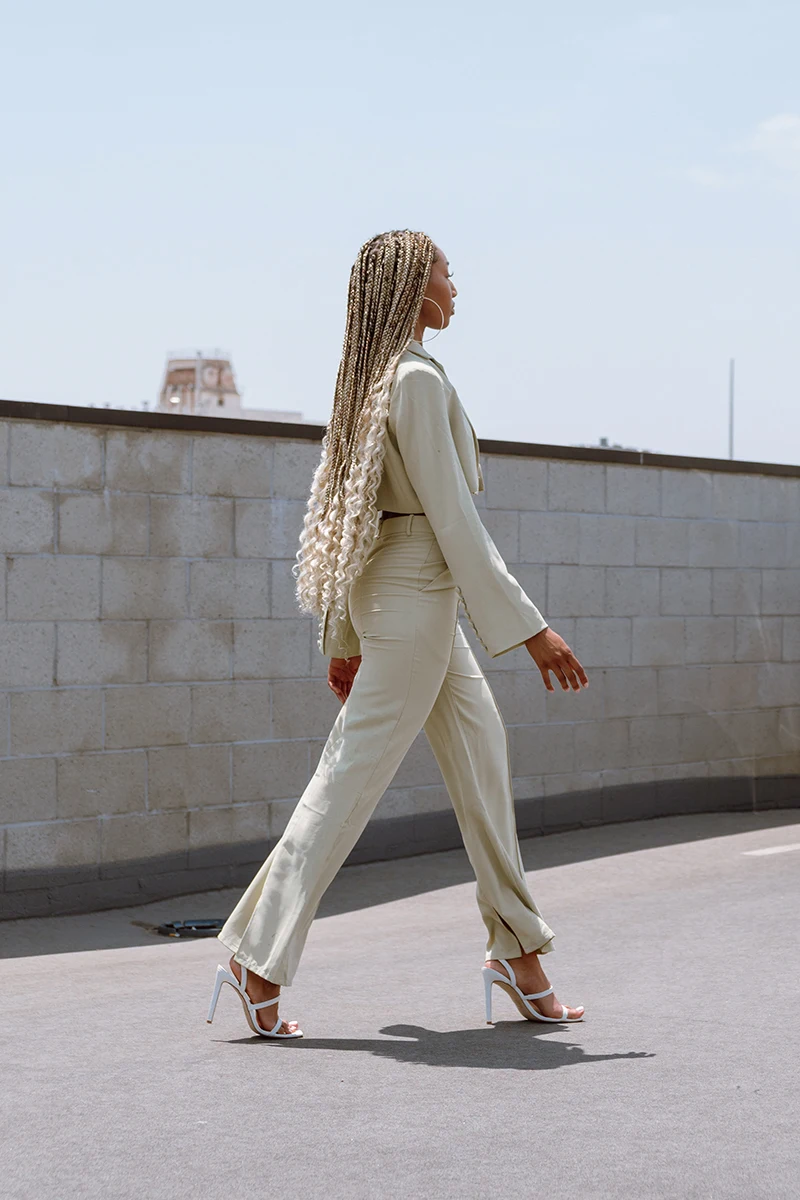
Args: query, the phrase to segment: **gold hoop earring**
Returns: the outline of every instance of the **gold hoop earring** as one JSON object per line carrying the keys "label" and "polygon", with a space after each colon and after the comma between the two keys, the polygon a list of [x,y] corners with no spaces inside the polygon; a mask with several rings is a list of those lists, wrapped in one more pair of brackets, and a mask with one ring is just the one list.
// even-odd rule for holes
{"label": "gold hoop earring", "polygon": [[440,334],[445,326],[444,323],[444,313],[440,305],[430,297],[423,297],[423,303],[425,299],[434,304],[439,308],[441,316],[441,327],[432,337],[420,339],[422,343],[432,340]]}

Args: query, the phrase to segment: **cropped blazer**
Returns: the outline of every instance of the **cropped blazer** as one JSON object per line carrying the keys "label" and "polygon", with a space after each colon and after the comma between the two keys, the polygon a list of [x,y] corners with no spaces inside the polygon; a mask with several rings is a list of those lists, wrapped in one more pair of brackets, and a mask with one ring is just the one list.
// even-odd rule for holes
{"label": "cropped blazer", "polygon": [[[397,513],[425,512],[470,622],[489,657],[496,657],[518,646],[547,627],[547,622],[511,573],[480,518],[473,496],[484,489],[478,440],[473,427],[443,367],[415,340],[401,356],[391,390],[382,476],[377,496],[377,508]],[[360,654],[360,640],[349,619],[341,641],[334,641],[328,629],[329,610],[321,618],[318,646],[326,656],[349,657]]]}

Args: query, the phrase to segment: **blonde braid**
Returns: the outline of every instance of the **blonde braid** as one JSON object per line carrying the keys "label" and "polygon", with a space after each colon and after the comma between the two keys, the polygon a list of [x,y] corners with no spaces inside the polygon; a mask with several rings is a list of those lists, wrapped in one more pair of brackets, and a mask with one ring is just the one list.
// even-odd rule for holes
{"label": "blonde braid", "polygon": [[[381,523],[376,501],[382,474],[390,393],[398,361],[414,334],[437,249],[428,235],[410,230],[393,230],[370,239],[361,247],[350,274],[346,326],[331,415],[323,440],[320,460],[313,478],[293,573],[296,580],[296,596],[301,610],[321,617],[329,609],[329,631],[335,639],[347,623],[347,599],[351,583],[362,571]],[[322,651],[322,628],[317,643]]]}

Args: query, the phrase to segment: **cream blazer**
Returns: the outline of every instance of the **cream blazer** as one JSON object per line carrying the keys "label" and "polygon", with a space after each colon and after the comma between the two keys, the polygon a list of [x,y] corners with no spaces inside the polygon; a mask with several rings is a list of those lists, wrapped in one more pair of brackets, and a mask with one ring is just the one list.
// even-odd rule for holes
{"label": "cream blazer", "polygon": [[[424,512],[430,522],[467,615],[483,647],[492,658],[507,652],[547,627],[547,622],[510,572],[478,514],[473,495],[484,490],[478,441],[473,427],[443,367],[415,340],[401,356],[391,390],[382,477],[377,496],[377,508],[397,513]],[[327,629],[329,612],[325,612],[320,623],[319,646],[325,656],[350,657],[360,654],[359,637],[350,622],[342,642],[334,642]]]}

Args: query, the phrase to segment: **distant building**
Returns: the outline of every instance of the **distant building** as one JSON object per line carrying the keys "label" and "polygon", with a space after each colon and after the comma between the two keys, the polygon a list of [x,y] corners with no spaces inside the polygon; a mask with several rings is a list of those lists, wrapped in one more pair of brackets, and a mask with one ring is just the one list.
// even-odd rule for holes
{"label": "distant building", "polygon": [[223,351],[215,350],[207,353],[200,351],[190,354],[170,356],[166,363],[163,379],[155,411],[272,421],[303,422],[303,414],[298,411],[243,408],[235,379],[230,355]]}
{"label": "distant building", "polygon": [[621,450],[638,453],[652,453],[648,450],[643,450],[637,447],[624,446],[618,443],[610,443],[608,437],[601,437],[598,443],[590,443],[592,444],[583,443],[571,444],[576,448],[596,448],[608,450]]}

